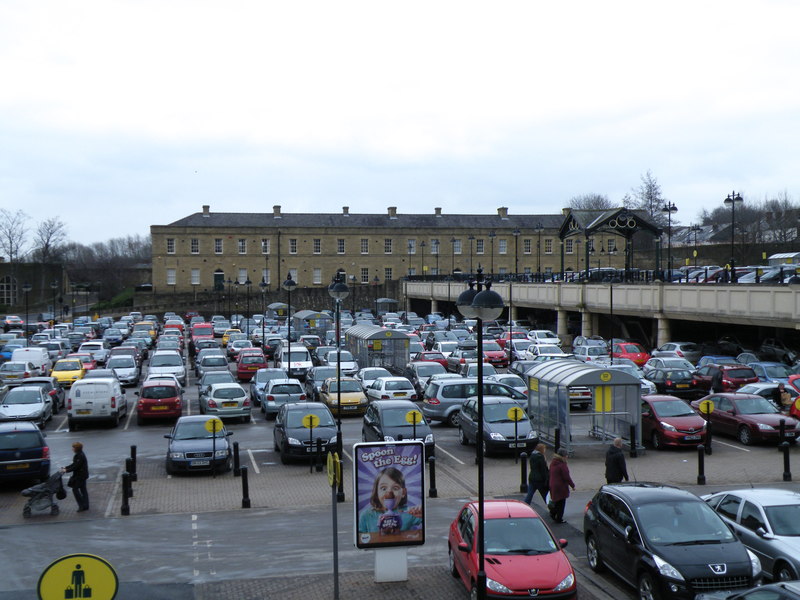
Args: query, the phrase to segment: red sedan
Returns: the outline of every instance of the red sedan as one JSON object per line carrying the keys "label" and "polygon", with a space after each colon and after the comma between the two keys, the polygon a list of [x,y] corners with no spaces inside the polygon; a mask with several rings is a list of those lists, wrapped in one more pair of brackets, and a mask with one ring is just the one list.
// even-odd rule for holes
{"label": "red sedan", "polygon": [[[548,527],[532,507],[518,500],[487,500],[484,505],[485,529],[485,544],[484,567],[487,577],[486,598],[530,598],[533,589],[540,598],[577,599],[577,591],[574,571],[563,549],[567,544],[566,539],[556,539]],[[463,507],[449,528],[448,545],[450,571],[454,577],[459,578],[473,597],[478,570],[478,550],[479,524],[477,503],[471,501]]]}
{"label": "red sedan", "polygon": [[716,393],[690,403],[704,418],[706,415],[700,407],[700,403],[710,399],[714,405],[708,419],[712,424],[713,434],[724,434],[736,437],[743,445],[750,445],[757,442],[778,442],[780,433],[780,420],[785,420],[785,439],[793,444],[800,431],[797,420],[780,412],[772,402],[759,395],[739,393]]}
{"label": "red sedan", "polygon": [[642,397],[642,439],[650,441],[654,449],[661,449],[666,446],[685,447],[695,448],[698,444],[704,444],[706,435],[706,420],[684,401],[675,397],[666,395],[649,395]]}
{"label": "red sedan", "polygon": [[164,380],[152,380],[143,384],[141,391],[135,393],[139,398],[137,404],[137,424],[142,425],[148,419],[179,418],[182,413],[182,394],[180,386],[175,382]]}
{"label": "red sedan", "polygon": [[508,356],[496,341],[485,341],[483,345],[483,349],[485,361],[497,367],[508,367]]}
{"label": "red sedan", "polygon": [[241,381],[250,381],[258,370],[269,366],[263,353],[247,353],[241,352],[236,363],[237,378]]}
{"label": "red sedan", "polygon": [[89,371],[97,368],[97,363],[92,354],[84,353],[72,353],[67,355],[67,358],[79,358],[83,364],[85,370]]}
{"label": "red sedan", "polygon": [[440,352],[436,351],[422,351],[411,357],[413,361],[432,362],[437,362],[446,368],[447,366],[447,360],[445,356]]}
{"label": "red sedan", "polygon": [[651,357],[649,353],[638,343],[623,342],[614,344],[612,348],[612,358],[625,358],[633,361],[638,367],[642,367]]}

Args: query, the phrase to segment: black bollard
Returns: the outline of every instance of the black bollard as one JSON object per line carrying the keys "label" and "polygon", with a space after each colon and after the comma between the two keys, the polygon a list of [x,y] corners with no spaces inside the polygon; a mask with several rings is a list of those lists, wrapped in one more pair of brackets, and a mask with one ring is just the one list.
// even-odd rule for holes
{"label": "black bollard", "polygon": [[783,481],[787,482],[792,480],[790,468],[790,456],[789,452],[790,446],[789,442],[783,441],[780,445],[780,449],[783,453],[783,461],[784,465],[783,476]]}
{"label": "black bollard", "polygon": [[638,455],[637,450],[636,432],[636,428],[635,424],[631,424],[629,433],[630,437],[630,458],[637,458]]}
{"label": "black bollard", "polygon": [[130,484],[130,478],[129,473],[125,472],[122,475],[122,494],[121,515],[126,516],[130,515],[130,507],[128,501],[128,488]]}
{"label": "black bollard", "polygon": [[785,430],[786,420],[782,418],[782,419],[779,420],[779,449],[781,449],[781,447],[785,440]]}
{"label": "black bollard", "polygon": [[323,462],[324,462],[322,458],[323,454],[322,449],[323,442],[322,438],[318,437],[316,441],[316,456],[315,460],[316,464],[316,472],[322,472],[324,467]]}
{"label": "black bollard", "polygon": [[435,456],[428,457],[430,485],[429,490],[429,498],[438,498],[438,491],[436,485],[436,481]]}
{"label": "black bollard", "polygon": [[520,475],[520,493],[527,492],[527,457],[528,457],[527,453],[523,452],[520,455],[521,474]]}
{"label": "black bollard", "polygon": [[554,453],[559,453],[560,449],[560,444],[561,432],[559,427],[557,427],[554,431]]}
{"label": "black bollard", "polygon": [[240,459],[239,450],[239,445],[238,441],[234,441],[233,444],[234,473],[233,475],[237,477],[241,475]]}
{"label": "black bollard", "polygon": [[126,458],[125,463],[125,468],[128,475],[128,489],[129,497],[133,497],[133,491],[131,483],[134,481],[133,477],[130,475],[132,467],[132,458]]}
{"label": "black bollard", "polygon": [[137,445],[130,445],[130,453],[132,464],[132,471],[129,472],[131,478],[131,482],[135,482],[138,481],[137,470]]}
{"label": "black bollard", "polygon": [[697,485],[706,485],[706,479],[704,471],[704,465],[705,451],[704,446],[701,444],[697,446],[698,454],[698,468]]}
{"label": "black bollard", "polygon": [[707,420],[706,425],[705,453],[710,456],[712,453],[712,424],[710,420]]}
{"label": "black bollard", "polygon": [[245,465],[244,467],[241,467],[242,489],[242,508],[251,508],[251,502],[249,496],[248,469]]}

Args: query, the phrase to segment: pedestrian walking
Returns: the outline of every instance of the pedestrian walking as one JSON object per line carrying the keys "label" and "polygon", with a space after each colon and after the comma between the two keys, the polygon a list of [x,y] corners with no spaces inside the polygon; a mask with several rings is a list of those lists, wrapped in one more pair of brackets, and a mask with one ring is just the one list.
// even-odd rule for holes
{"label": "pedestrian walking", "polygon": [[791,406],[792,402],[790,394],[785,388],[785,384],[781,382],[772,392],[772,400],[778,410],[787,413]]}
{"label": "pedestrian walking", "polygon": [[606,454],[605,461],[605,475],[607,483],[618,483],[629,480],[624,453],[622,449],[623,440],[617,436],[613,441]]}
{"label": "pedestrian walking", "polygon": [[547,465],[545,454],[546,448],[543,443],[539,443],[532,452],[529,458],[528,490],[525,499],[525,503],[530,504],[536,491],[539,492],[546,505],[547,502],[547,495],[549,488],[549,469]]}
{"label": "pedestrian walking", "polygon": [[86,485],[89,475],[87,458],[83,451],[83,444],[79,442],[74,442],[72,446],[74,454],[72,463],[66,467],[62,467],[61,471],[67,473],[72,473],[68,481],[68,486],[72,488],[75,499],[78,505],[78,512],[83,512],[89,510],[89,499]]}
{"label": "pedestrian walking", "polygon": [[550,510],[550,515],[556,523],[565,523],[563,518],[566,500],[570,494],[569,488],[575,489],[575,485],[571,478],[566,457],[559,454],[555,453],[550,464],[549,483],[549,489],[552,506]]}
{"label": "pedestrian walking", "polygon": [[724,392],[722,372],[720,368],[714,366],[711,382],[711,391],[714,393],[720,393]]}

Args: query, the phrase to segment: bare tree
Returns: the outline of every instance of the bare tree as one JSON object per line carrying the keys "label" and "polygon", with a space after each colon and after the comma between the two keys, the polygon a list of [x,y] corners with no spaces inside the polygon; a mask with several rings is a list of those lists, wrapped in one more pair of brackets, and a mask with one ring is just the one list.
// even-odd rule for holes
{"label": "bare tree", "polygon": [[614,204],[609,200],[607,196],[599,194],[585,194],[576,196],[570,199],[569,204],[570,208],[574,210],[609,210],[615,208]]}
{"label": "bare tree", "polygon": [[28,215],[19,209],[13,213],[6,209],[0,209],[0,248],[6,255],[10,263],[17,262],[21,254],[24,254],[24,249],[26,245],[27,223]]}
{"label": "bare tree", "polygon": [[666,201],[662,194],[661,186],[653,175],[649,169],[646,174],[641,176],[641,183],[639,187],[632,190],[635,208],[646,212],[651,222],[662,227],[667,224],[667,218],[661,210]]}
{"label": "bare tree", "polygon": [[60,249],[66,243],[67,239],[66,225],[61,221],[59,217],[51,217],[43,221],[37,225],[34,235],[34,249],[32,253],[35,259],[43,263],[47,263],[57,259]]}
{"label": "bare tree", "polygon": [[787,191],[785,191],[773,198],[765,200],[764,207],[766,223],[771,233],[771,241],[783,243],[791,241],[796,237],[798,208],[793,202]]}

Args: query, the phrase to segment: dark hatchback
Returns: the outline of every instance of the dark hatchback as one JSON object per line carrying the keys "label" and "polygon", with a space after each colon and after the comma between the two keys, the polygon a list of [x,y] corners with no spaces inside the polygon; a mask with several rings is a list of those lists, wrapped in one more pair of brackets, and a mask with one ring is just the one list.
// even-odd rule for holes
{"label": "dark hatchback", "polygon": [[[326,456],[328,451],[335,451],[337,439],[337,431],[332,413],[324,403],[318,402],[293,402],[283,404],[276,415],[273,435],[274,450],[279,452],[282,464],[287,464],[291,458],[305,459],[314,458],[319,450],[321,455],[318,459]],[[306,427],[309,419],[304,420],[309,415],[317,416],[316,425],[312,428]],[[317,439],[321,440],[318,445]]]}
{"label": "dark hatchback", "polygon": [[[539,442],[538,433],[532,426],[521,402],[509,397],[493,396],[485,396],[483,400],[484,407],[483,424],[483,451],[485,455],[497,453],[516,453],[524,451],[530,453]],[[475,444],[479,435],[477,398],[473,397],[466,401],[458,413],[459,440],[462,445]],[[515,411],[521,418],[516,421],[511,418],[513,408],[519,408],[523,412]]]}
{"label": "dark hatchback", "polygon": [[24,421],[13,422],[0,423],[0,481],[31,479],[46,480],[50,474],[50,452],[43,435],[35,423]]}
{"label": "dark hatchback", "polygon": [[657,393],[669,395],[681,398],[694,399],[706,393],[698,385],[690,370],[686,369],[653,369],[644,376],[655,385]]}
{"label": "dark hatchback", "polygon": [[[426,458],[435,455],[435,442],[433,433],[428,423],[414,402],[410,400],[376,400],[371,403],[363,417],[362,430],[362,441],[366,442],[383,441],[404,441],[413,440],[424,441]],[[413,411],[416,411],[418,421],[415,425],[408,413]]]}
{"label": "dark hatchback", "polygon": [[743,545],[718,515],[702,500],[690,492],[662,484],[639,482],[602,486],[586,506],[584,518],[584,532],[588,565],[597,573],[607,569],[638,590],[638,597],[645,598],[695,599],[696,594],[721,590],[745,590],[759,583],[761,568],[758,558]]}
{"label": "dark hatchback", "polygon": [[172,430],[170,434],[163,436],[169,440],[166,461],[166,470],[169,475],[178,472],[203,471],[229,471],[231,467],[231,448],[228,439],[233,433],[226,430],[224,426],[213,434],[206,428],[208,422],[213,419],[205,415],[181,416]]}

